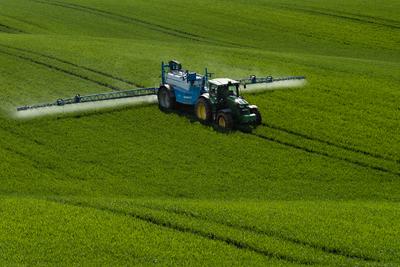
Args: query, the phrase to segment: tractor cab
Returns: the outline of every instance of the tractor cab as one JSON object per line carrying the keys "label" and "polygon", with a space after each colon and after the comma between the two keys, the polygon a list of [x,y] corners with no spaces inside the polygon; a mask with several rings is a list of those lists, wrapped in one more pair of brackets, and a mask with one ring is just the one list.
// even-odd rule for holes
{"label": "tractor cab", "polygon": [[224,128],[229,128],[233,127],[233,123],[240,124],[248,124],[259,125],[261,122],[261,116],[256,106],[250,104],[240,96],[239,89],[240,84],[238,81],[226,78],[220,78],[216,79],[208,80],[208,89],[209,99],[215,115],[215,120],[217,121],[218,125]]}
{"label": "tractor cab", "polygon": [[221,78],[217,79],[209,80],[209,92],[211,96],[215,96],[219,100],[227,99],[230,96],[239,97],[239,87],[240,83],[237,81],[231,79],[225,78]]}
{"label": "tractor cab", "polygon": [[174,71],[181,71],[182,69],[182,64],[179,62],[175,60],[172,60],[168,62],[168,66],[171,72]]}

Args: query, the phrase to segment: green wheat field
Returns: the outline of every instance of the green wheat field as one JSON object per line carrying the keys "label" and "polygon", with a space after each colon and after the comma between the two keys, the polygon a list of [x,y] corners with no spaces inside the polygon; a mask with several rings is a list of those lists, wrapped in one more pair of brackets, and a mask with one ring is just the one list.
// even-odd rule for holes
{"label": "green wheat field", "polygon": [[[185,1],[181,0],[1,0],[0,8],[0,266],[37,265],[68,266],[74,265],[245,266],[313,265],[326,266],[399,266],[400,260],[400,2],[396,0],[252,0]],[[279,76],[302,75],[308,77],[305,87],[243,94],[245,98],[260,107],[264,124],[251,132],[236,131],[223,134],[184,115],[162,112],[153,104],[48,116],[22,120],[15,118],[16,106],[53,101],[59,98],[94,93],[158,86],[160,81],[160,62],[177,58],[186,68],[202,73],[205,66],[218,77],[245,78],[252,74],[259,76]]]}

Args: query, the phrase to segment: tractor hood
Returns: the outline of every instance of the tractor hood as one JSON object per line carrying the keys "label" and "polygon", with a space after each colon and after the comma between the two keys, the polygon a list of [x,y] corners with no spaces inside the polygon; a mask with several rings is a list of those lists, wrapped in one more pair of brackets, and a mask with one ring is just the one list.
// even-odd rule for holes
{"label": "tractor hood", "polygon": [[229,96],[228,99],[233,102],[237,105],[242,106],[240,107],[244,107],[248,105],[249,103],[244,99],[239,97],[233,96]]}

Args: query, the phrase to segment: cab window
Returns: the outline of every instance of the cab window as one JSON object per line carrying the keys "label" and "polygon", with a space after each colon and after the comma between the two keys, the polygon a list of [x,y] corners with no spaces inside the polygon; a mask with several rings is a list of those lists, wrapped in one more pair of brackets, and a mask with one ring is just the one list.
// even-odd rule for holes
{"label": "cab window", "polygon": [[236,91],[237,93],[236,88],[237,90],[236,86],[237,85],[230,85],[229,84],[228,89],[230,95],[236,95]]}

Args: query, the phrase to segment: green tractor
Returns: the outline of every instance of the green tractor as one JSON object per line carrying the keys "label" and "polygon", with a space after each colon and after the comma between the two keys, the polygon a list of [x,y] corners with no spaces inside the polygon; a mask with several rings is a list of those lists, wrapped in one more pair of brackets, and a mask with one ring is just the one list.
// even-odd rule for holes
{"label": "green tractor", "polygon": [[195,113],[199,121],[206,123],[210,123],[215,122],[220,129],[230,130],[237,126],[259,126],[262,122],[262,117],[257,106],[249,104],[245,99],[240,96],[239,85],[240,87],[240,82],[226,78],[220,78],[216,79],[208,80],[208,91],[200,95],[195,106]]}

